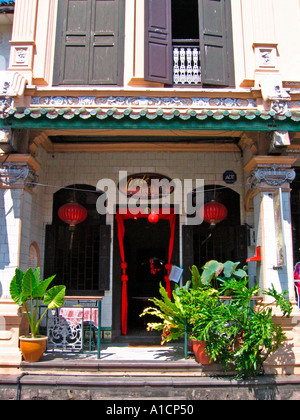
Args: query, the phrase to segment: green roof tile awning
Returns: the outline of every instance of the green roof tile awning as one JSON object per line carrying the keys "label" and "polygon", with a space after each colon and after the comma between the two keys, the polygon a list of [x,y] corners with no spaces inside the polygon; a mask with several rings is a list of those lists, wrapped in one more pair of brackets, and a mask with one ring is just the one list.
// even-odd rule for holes
{"label": "green roof tile awning", "polygon": [[247,110],[229,109],[197,109],[189,108],[183,109],[143,108],[138,110],[130,107],[126,108],[113,107],[108,109],[96,108],[91,109],[85,108],[63,108],[38,107],[22,109],[12,108],[8,110],[6,115],[0,119],[0,126],[4,128],[9,126],[13,129],[96,129],[147,129],[216,130],[267,131],[274,131],[278,130],[295,132],[300,130],[300,110],[292,110],[279,115],[272,111],[266,111],[262,112],[256,109]]}

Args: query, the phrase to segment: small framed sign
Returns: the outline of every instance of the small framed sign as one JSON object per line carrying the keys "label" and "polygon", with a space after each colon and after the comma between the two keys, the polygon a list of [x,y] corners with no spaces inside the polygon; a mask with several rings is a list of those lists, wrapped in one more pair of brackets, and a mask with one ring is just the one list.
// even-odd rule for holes
{"label": "small framed sign", "polygon": [[172,266],[169,277],[171,281],[176,282],[174,283],[179,283],[179,282],[181,278],[183,273],[183,269],[177,266],[173,265]]}
{"label": "small framed sign", "polygon": [[228,170],[223,173],[223,181],[227,184],[234,184],[237,180],[237,174],[232,170]]}

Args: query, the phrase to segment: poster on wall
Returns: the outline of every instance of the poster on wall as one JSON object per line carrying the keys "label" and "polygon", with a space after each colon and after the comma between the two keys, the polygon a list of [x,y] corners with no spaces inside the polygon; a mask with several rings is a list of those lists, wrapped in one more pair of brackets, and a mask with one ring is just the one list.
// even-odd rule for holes
{"label": "poster on wall", "polygon": [[282,190],[278,188],[278,192],[273,193],[274,217],[275,221],[275,229],[276,247],[277,263],[277,267],[281,267],[285,265],[284,237],[283,230],[284,228],[283,223],[283,219],[282,196]]}

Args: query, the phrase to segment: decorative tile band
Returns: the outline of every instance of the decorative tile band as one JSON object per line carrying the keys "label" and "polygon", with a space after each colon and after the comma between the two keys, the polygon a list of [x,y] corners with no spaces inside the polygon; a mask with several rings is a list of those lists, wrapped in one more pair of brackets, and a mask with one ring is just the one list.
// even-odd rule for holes
{"label": "decorative tile band", "polygon": [[64,107],[68,106],[73,107],[114,107],[130,107],[128,106],[137,107],[187,107],[210,108],[256,108],[257,104],[256,100],[252,99],[229,98],[187,97],[182,98],[178,97],[150,97],[144,96],[136,97],[114,96],[105,97],[83,96],[79,97],[65,96],[50,96],[42,97],[34,96],[31,101],[31,105],[36,106],[45,106]]}

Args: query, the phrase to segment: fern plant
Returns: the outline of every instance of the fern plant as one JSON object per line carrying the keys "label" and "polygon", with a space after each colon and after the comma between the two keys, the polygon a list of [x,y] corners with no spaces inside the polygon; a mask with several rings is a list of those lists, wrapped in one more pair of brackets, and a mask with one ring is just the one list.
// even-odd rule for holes
{"label": "fern plant", "polygon": [[155,307],[147,307],[140,316],[142,317],[147,315],[157,317],[161,322],[149,322],[147,325],[147,330],[149,331],[153,330],[160,331],[162,339],[161,343],[169,342],[173,340],[176,340],[185,335],[186,328],[189,334],[192,330],[190,320],[185,308],[182,306],[182,298],[186,292],[189,296],[190,290],[196,290],[200,288],[210,287],[213,279],[215,279],[222,270],[223,264],[213,260],[206,263],[201,274],[196,266],[192,266],[191,271],[192,278],[183,287],[175,286],[175,289],[172,294],[173,301],[169,298],[165,288],[160,283],[160,287],[159,291],[162,299],[154,298],[148,301],[155,303]]}
{"label": "fern plant", "polygon": [[[249,287],[246,267],[238,268],[239,263],[228,261],[223,264],[213,260],[204,265],[201,275],[196,265],[191,268],[192,279],[183,287],[176,286],[173,292],[173,302],[169,297],[164,287],[160,285],[161,299],[153,298],[154,307],[146,308],[141,316],[150,315],[156,316],[161,322],[147,324],[149,329],[154,329],[162,332],[162,343],[177,339],[185,334],[185,322],[192,338],[206,341],[206,350],[213,360],[222,363],[225,367],[233,366],[237,373],[237,377],[244,378],[256,376],[262,372],[264,363],[273,352],[277,350],[286,338],[280,325],[275,325],[273,321],[272,306],[276,305],[281,309],[283,316],[289,317],[292,310],[292,305],[286,297],[287,292],[278,293],[273,286],[267,290],[261,292],[258,286]],[[273,297],[272,303],[258,305],[254,308],[251,301],[258,294]],[[219,298],[223,296],[230,296],[230,301],[225,301]]]}
{"label": "fern plant", "polygon": [[185,317],[182,305],[179,297],[174,291],[173,294],[174,302],[169,298],[166,290],[160,283],[160,290],[161,299],[155,298],[148,300],[154,303],[157,307],[150,307],[146,308],[140,316],[144,316],[148,315],[155,316],[162,321],[158,322],[149,322],[147,325],[147,330],[149,331],[153,330],[160,331],[162,339],[161,343],[162,345],[166,342],[177,339],[184,335],[185,329]]}
{"label": "fern plant", "polygon": [[[189,314],[193,337],[206,341],[206,350],[213,360],[221,362],[225,366],[231,365],[237,370],[237,377],[245,378],[257,376],[262,371],[264,363],[273,352],[277,350],[286,338],[280,325],[275,325],[273,321],[272,307],[274,304],[280,308],[284,316],[290,316],[292,305],[286,297],[287,292],[278,293],[273,286],[269,289],[261,292],[258,286],[248,287],[248,277],[245,269],[237,270],[238,263],[226,262],[223,267],[223,273],[219,273],[218,280],[222,283],[218,292],[214,289],[191,291],[190,296],[186,295],[181,302],[187,315]],[[258,305],[254,308],[250,300],[259,293],[272,297],[274,301],[267,305]],[[229,302],[220,301],[220,296],[230,294],[231,298]]]}

